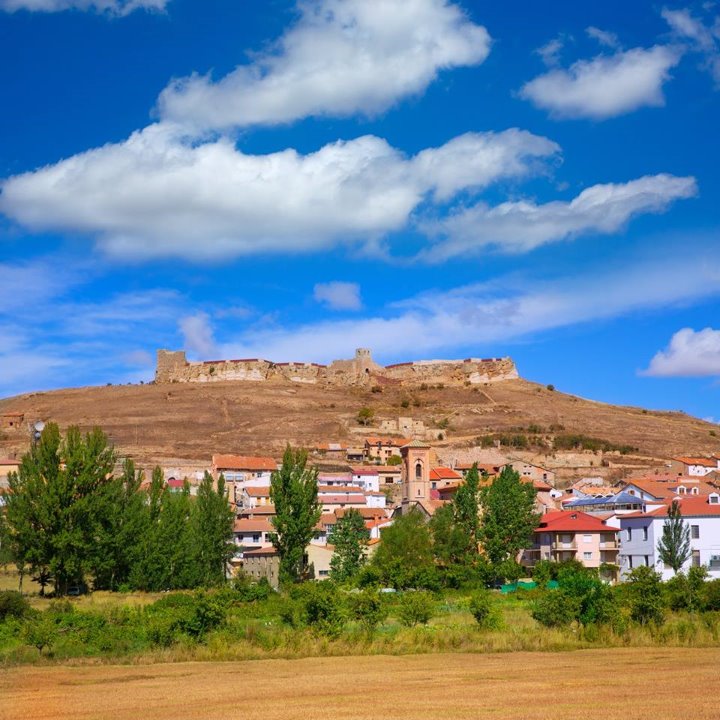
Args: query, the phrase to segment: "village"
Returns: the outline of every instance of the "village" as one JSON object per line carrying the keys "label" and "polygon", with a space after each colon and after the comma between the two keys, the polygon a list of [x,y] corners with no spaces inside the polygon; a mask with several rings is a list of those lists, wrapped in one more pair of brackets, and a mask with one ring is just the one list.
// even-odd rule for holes
{"label": "village", "polygon": [[[362,447],[349,448],[341,443],[325,443],[311,449],[310,463],[317,468],[317,494],[323,512],[306,552],[316,580],[328,579],[334,550],[332,536],[335,525],[350,508],[361,513],[368,533],[367,553],[371,555],[382,541],[382,533],[397,517],[415,507],[429,520],[437,509],[450,502],[474,464],[487,485],[508,465],[535,489],[535,509],[539,519],[532,544],[517,559],[530,577],[538,560],[558,562],[573,560],[598,571],[606,582],[619,582],[636,567],[653,567],[666,581],[676,573],[660,560],[657,547],[670,506],[678,502],[683,517],[690,527],[691,553],[685,568],[704,566],[710,579],[720,578],[720,457],[675,457],[652,473],[643,473],[611,485],[600,478],[585,477],[558,487],[554,471],[511,456],[491,463],[457,462],[443,465],[431,443],[412,438],[367,436]],[[231,561],[231,572],[242,571],[256,580],[266,578],[274,588],[278,588],[280,560],[272,542],[274,509],[270,490],[272,474],[279,469],[279,461],[273,457],[226,454],[214,454],[205,468],[216,480],[223,475],[235,517],[233,532],[236,551]],[[191,494],[195,492],[205,470],[182,476],[179,468],[163,468],[167,489],[180,492],[187,481]],[[18,470],[19,460],[0,459],[0,488],[8,473]]]}

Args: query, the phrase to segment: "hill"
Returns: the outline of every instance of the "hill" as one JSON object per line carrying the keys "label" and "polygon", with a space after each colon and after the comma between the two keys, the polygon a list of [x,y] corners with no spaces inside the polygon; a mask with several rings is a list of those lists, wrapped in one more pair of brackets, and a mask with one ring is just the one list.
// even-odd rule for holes
{"label": "hill", "polygon": [[[720,442],[712,425],[682,413],[649,411],[633,407],[616,406],[582,399],[518,378],[475,387],[434,385],[367,387],[321,386],[290,382],[226,382],[92,387],[33,393],[0,400],[0,416],[19,412],[25,416],[19,427],[0,429],[0,456],[25,451],[29,437],[28,424],[38,419],[57,421],[63,428],[74,423],[86,429],[98,424],[110,435],[120,452],[143,462],[173,462],[182,459],[205,461],[215,452],[279,454],[287,442],[307,446],[329,441],[360,445],[365,435],[389,434],[381,429],[381,422],[409,416],[436,430],[438,451],[448,453],[475,445],[478,438],[503,432],[550,438],[559,434],[582,434],[617,444],[637,447],[640,454],[663,458],[676,454],[720,452]],[[372,426],[361,427],[356,420],[359,408],[370,407],[376,412]]]}

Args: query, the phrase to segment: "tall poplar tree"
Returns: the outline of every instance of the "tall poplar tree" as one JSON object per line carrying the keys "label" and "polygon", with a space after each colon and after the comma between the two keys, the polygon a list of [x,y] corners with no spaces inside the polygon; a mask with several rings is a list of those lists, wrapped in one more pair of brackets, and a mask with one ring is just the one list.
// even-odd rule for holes
{"label": "tall poplar tree", "polygon": [[690,532],[689,526],[682,518],[680,503],[675,499],[668,509],[667,518],[663,526],[662,535],[657,547],[659,557],[664,563],[672,568],[676,575],[691,555]]}
{"label": "tall poplar tree", "polygon": [[311,539],[315,536],[316,526],[321,516],[322,508],[318,500],[317,469],[307,467],[307,451],[300,449],[293,449],[288,445],[284,453],[281,468],[271,474],[270,498],[275,507],[276,515],[270,520],[276,531],[272,534],[272,542],[280,557],[281,578],[285,581],[296,582],[304,578],[306,574],[305,550]]}
{"label": "tall poplar tree", "polygon": [[508,560],[515,560],[520,551],[528,545],[540,516],[534,510],[536,492],[531,483],[522,481],[519,474],[510,466],[506,466],[490,485],[482,489],[480,494],[482,511],[480,530],[481,544],[488,559],[495,565]]}
{"label": "tall poplar tree", "polygon": [[369,537],[369,532],[365,526],[364,518],[357,509],[350,508],[337,522],[328,540],[334,547],[334,552],[330,564],[330,577],[339,582],[344,582],[356,575],[366,560],[366,550]]}

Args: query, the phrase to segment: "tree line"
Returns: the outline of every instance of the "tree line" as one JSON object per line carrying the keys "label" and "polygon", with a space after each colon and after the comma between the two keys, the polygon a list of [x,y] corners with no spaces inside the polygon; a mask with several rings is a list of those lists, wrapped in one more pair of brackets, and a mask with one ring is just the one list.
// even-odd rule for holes
{"label": "tree line", "polygon": [[57,596],[67,594],[71,588],[146,590],[151,591],[218,585],[225,580],[227,563],[235,551],[232,544],[234,515],[227,501],[224,478],[215,481],[207,472],[192,497],[187,481],[179,492],[167,488],[161,469],[156,466],[148,483],[131,460],[124,460],[120,474],[114,473],[118,457],[100,428],[84,434],[76,427],[69,428],[63,440],[57,425],[49,422],[38,440],[21,460],[18,472],[9,474],[4,516],[0,515],[0,543],[16,564],[22,581],[27,575],[40,584],[42,593],[49,585]]}

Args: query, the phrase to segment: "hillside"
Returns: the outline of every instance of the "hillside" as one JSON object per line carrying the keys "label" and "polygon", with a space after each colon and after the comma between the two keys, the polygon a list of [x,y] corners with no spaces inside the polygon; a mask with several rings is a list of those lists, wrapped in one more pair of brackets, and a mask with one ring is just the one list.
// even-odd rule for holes
{"label": "hillside", "polygon": [[[441,451],[471,447],[475,438],[493,432],[517,432],[531,425],[566,433],[581,433],[619,444],[636,446],[640,453],[661,458],[680,453],[708,453],[720,451],[720,440],[710,433],[714,426],[681,413],[646,411],[639,408],[608,405],[571,396],[522,379],[510,379],[479,387],[385,387],[380,393],[357,387],[322,387],[286,381],[274,383],[230,382],[93,387],[28,394],[0,401],[0,415],[15,412],[26,415],[23,428],[0,430],[0,457],[25,450],[28,439],[27,424],[37,419],[57,421],[62,428],[75,423],[85,429],[98,424],[109,434],[120,451],[144,462],[172,462],[181,459],[207,460],[213,452],[279,453],[287,442],[303,445],[330,441],[360,444],[364,435],[380,433],[379,421],[408,415],[430,427],[447,426],[444,439],[435,443]],[[376,418],[369,428],[359,427],[355,415],[364,405],[373,408]]]}

